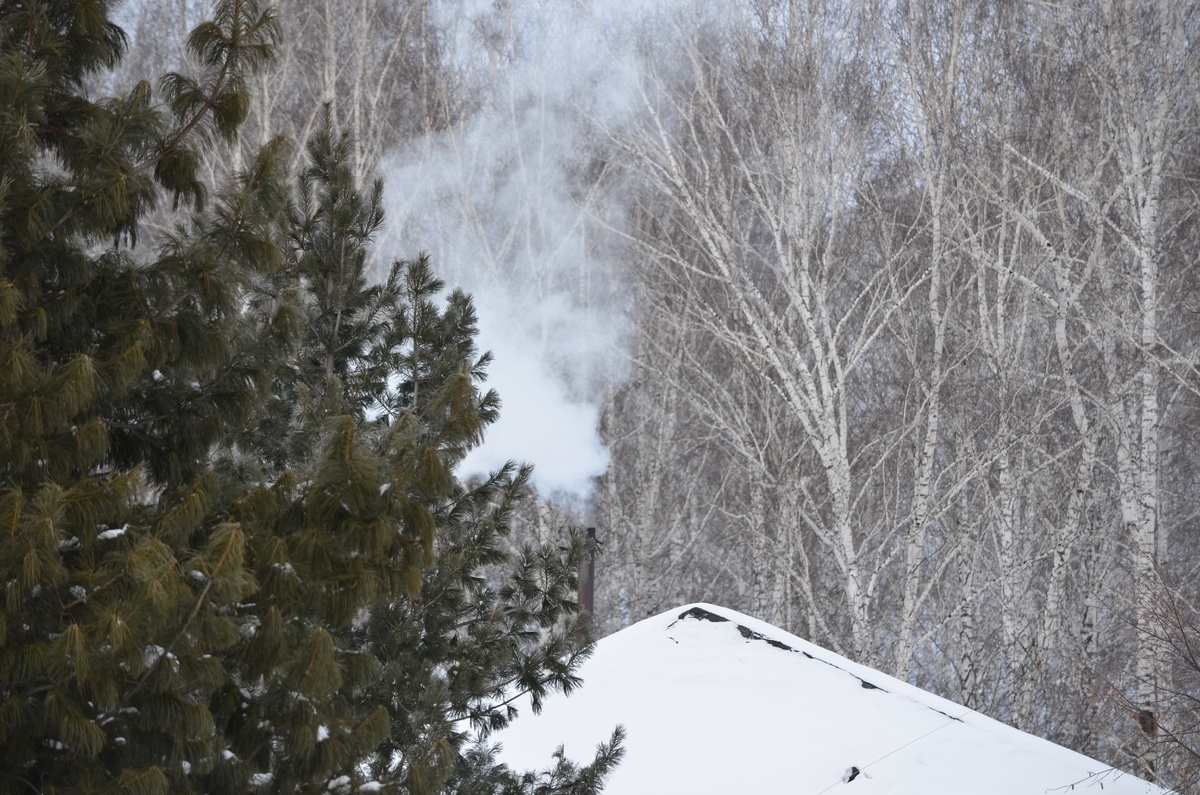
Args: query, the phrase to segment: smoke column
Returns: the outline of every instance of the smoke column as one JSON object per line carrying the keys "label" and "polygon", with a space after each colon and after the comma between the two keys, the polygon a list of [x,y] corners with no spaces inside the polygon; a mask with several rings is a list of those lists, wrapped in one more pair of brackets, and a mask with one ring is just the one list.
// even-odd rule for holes
{"label": "smoke column", "polygon": [[428,250],[447,283],[472,293],[480,314],[480,347],[494,353],[488,385],[502,397],[500,420],[488,432],[485,444],[463,463],[459,475],[482,473],[511,459],[535,464],[535,484],[541,494],[585,498],[609,461],[598,433],[598,397],[621,378],[627,362],[628,297],[621,278],[620,212],[616,177],[604,159],[608,132],[622,124],[637,104],[632,52],[624,61],[610,44],[632,24],[616,9],[588,8],[560,2],[520,2],[499,10],[496,3],[447,4],[440,22],[453,65],[462,73],[477,105],[458,126],[393,153],[384,162],[388,227],[382,249],[399,258]]}

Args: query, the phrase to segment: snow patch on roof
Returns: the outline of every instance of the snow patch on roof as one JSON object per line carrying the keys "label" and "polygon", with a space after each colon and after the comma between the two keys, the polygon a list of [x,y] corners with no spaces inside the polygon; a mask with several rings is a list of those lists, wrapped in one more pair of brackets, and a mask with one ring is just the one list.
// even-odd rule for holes
{"label": "snow patch on roof", "polygon": [[585,684],[571,696],[548,698],[539,716],[524,708],[521,718],[492,738],[503,744],[501,759],[515,769],[544,768],[560,743],[570,758],[586,762],[618,723],[627,728],[626,755],[605,788],[606,795],[659,792],[720,793],[827,793],[849,788],[856,795],[938,795],[1072,792],[1111,795],[1161,795],[1164,790],[1092,759],[1020,731],[834,653],[749,616],[705,603],[673,609],[601,640],[580,673]]}

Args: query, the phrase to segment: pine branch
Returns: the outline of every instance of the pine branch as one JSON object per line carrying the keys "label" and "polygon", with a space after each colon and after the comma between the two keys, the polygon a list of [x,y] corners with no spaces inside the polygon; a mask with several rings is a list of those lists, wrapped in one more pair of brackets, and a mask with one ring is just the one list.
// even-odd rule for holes
{"label": "pine branch", "polygon": [[[233,549],[234,543],[239,534],[231,532],[221,555],[212,573],[208,576],[191,612],[180,628],[155,661],[137,679],[134,688],[122,699],[126,705],[145,687],[151,676],[162,662],[167,659],[199,613],[215,581]],[[114,717],[116,713],[110,712],[99,715],[96,719],[97,724]]]}

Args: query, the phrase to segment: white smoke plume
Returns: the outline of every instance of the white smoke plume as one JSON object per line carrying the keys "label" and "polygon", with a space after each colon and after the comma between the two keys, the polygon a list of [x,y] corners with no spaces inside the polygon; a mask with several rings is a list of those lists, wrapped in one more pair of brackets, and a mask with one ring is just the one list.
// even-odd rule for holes
{"label": "white smoke plume", "polygon": [[480,313],[480,347],[495,354],[489,381],[503,402],[500,421],[490,429],[485,444],[464,462],[459,475],[481,473],[511,459],[535,464],[535,484],[540,493],[586,497],[609,460],[598,434],[599,396],[625,372],[629,300],[622,283],[620,236],[610,232],[622,222],[604,155],[608,133],[629,117],[637,103],[633,54],[620,58],[611,42],[627,33],[631,21],[614,8],[545,0],[504,4],[447,2],[440,21],[452,59],[478,104],[458,126],[391,154],[385,161],[387,230],[382,249],[397,258],[428,250],[445,281],[472,294]]}

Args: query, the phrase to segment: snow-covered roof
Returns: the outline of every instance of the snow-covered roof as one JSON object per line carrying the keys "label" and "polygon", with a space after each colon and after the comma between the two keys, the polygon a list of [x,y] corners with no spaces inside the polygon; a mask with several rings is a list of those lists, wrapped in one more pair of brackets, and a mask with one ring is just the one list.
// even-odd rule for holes
{"label": "snow-covered roof", "polygon": [[605,787],[607,795],[642,793],[714,793],[890,795],[1033,795],[1044,793],[1160,794],[1165,790],[1097,761],[1018,730],[826,650],[756,619],[717,606],[700,604],[681,607],[646,620],[602,640],[581,671],[585,685],[570,696],[549,698],[539,716],[525,709],[511,727],[495,737],[503,746],[502,759],[516,769],[544,768],[560,743],[570,758],[586,762],[618,723],[627,727],[626,756]]}

